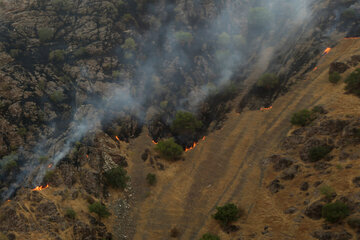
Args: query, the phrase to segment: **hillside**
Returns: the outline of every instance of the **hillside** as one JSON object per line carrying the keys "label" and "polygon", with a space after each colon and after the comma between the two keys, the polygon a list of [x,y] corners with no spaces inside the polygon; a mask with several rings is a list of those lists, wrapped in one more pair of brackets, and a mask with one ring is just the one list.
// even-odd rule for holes
{"label": "hillside", "polygon": [[[206,233],[216,234],[222,239],[332,239],[343,240],[360,238],[360,211],[358,162],[359,158],[360,98],[349,91],[359,95],[358,75],[347,92],[345,80],[360,66],[360,5],[357,0],[246,1],[155,1],[134,0],[18,1],[0,0],[0,240],[23,239],[85,240],[138,239],[199,239]],[[238,220],[222,225],[214,219],[217,207],[232,203],[241,209]],[[334,223],[325,220],[322,211],[338,201],[346,205],[347,215]],[[309,114],[304,126],[294,125],[294,112]],[[329,82],[329,73],[332,78],[342,78],[336,83]]]}

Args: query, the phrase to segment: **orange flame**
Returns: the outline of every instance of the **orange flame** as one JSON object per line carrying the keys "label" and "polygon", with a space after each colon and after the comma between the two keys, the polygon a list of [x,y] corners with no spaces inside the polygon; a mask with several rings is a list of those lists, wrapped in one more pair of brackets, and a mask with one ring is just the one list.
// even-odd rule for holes
{"label": "orange flame", "polygon": [[260,111],[265,111],[273,109],[272,108],[272,106],[271,106],[267,108],[264,107],[260,108]]}
{"label": "orange flame", "polygon": [[52,164],[50,164],[49,163],[48,168],[50,168],[54,165]]}
{"label": "orange flame", "polygon": [[10,202],[12,200],[8,199],[7,202]]}
{"label": "orange flame", "polygon": [[34,191],[40,191],[45,189],[49,187],[48,183],[47,185],[43,187],[44,186],[38,186],[31,190]]}
{"label": "orange flame", "polygon": [[315,71],[319,68],[317,67],[316,67],[312,70]]}
{"label": "orange flame", "polygon": [[119,136],[115,136],[115,138],[119,141],[120,141],[118,137]]}
{"label": "orange flame", "polygon": [[[185,152],[189,152],[188,151],[193,149],[199,144],[196,142],[194,142],[192,146],[185,148]],[[206,139],[205,135],[202,139],[204,141]]]}
{"label": "orange flame", "polygon": [[346,40],[351,39],[360,39],[360,37],[347,37],[343,39],[348,39]]}
{"label": "orange flame", "polygon": [[323,53],[323,56],[328,54],[331,50],[331,48],[326,48]]}
{"label": "orange flame", "polygon": [[157,144],[159,144],[153,140],[152,139],[152,143],[156,145]]}

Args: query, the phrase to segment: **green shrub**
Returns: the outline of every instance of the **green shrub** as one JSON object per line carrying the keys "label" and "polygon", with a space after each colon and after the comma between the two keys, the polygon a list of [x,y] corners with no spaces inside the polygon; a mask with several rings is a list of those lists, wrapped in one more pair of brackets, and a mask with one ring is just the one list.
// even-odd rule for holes
{"label": "green shrub", "polygon": [[100,218],[106,217],[110,216],[110,212],[108,210],[106,206],[99,202],[96,202],[90,205],[89,206],[89,210],[92,214],[92,212],[96,213],[99,217]]}
{"label": "green shrub", "polygon": [[192,113],[183,111],[178,111],[180,112],[177,112],[174,120],[171,126],[171,129],[174,133],[183,135],[190,135],[195,134],[196,131],[202,128],[203,125],[201,121],[197,120],[197,119]]}
{"label": "green shrub", "polygon": [[346,85],[345,90],[350,93],[358,96],[359,98],[360,96],[360,67],[353,72],[351,73],[349,77],[347,77],[345,81]]}
{"label": "green shrub", "polygon": [[65,96],[62,91],[58,90],[56,91],[54,91],[50,96],[50,100],[55,103],[59,103],[63,101],[64,101],[65,97]]}
{"label": "green shrub", "polygon": [[168,101],[165,100],[160,102],[160,106],[162,109],[166,109],[168,105]]}
{"label": "green shrub", "polygon": [[71,11],[73,7],[73,3],[72,5],[71,1],[67,0],[52,0],[52,2],[51,2],[54,7],[56,11]]}
{"label": "green shrub", "polygon": [[322,185],[319,189],[321,194],[324,195],[327,199],[331,199],[336,193],[334,189],[330,186],[326,185]]}
{"label": "green shrub", "polygon": [[314,120],[314,116],[313,116],[312,112],[306,109],[304,109],[298,112],[294,113],[291,119],[291,123],[294,125],[300,126],[304,126],[308,125]]}
{"label": "green shrub", "polygon": [[54,35],[54,30],[50,28],[42,28],[38,30],[39,41],[40,40],[42,42],[48,42],[53,39]]}
{"label": "green shrub", "polygon": [[27,133],[27,129],[24,127],[20,127],[17,131],[17,132],[21,137],[25,137]]}
{"label": "green shrub", "polygon": [[353,128],[353,133],[355,138],[360,138],[360,128],[355,128],[354,130]]}
{"label": "green shrub", "polygon": [[87,57],[89,56],[89,52],[87,48],[83,47],[81,47],[74,52],[74,57],[78,59],[82,59]]}
{"label": "green shrub", "polygon": [[217,213],[213,215],[213,217],[214,219],[219,221],[223,226],[227,226],[230,223],[237,220],[240,216],[241,215],[241,211],[235,204],[229,203],[221,207],[216,207],[217,211]]}
{"label": "green shrub", "polygon": [[76,213],[72,208],[68,208],[65,213],[65,217],[66,217],[70,219],[75,219],[76,217]]}
{"label": "green shrub", "polygon": [[222,62],[226,61],[229,57],[230,55],[230,51],[227,49],[219,49],[221,50],[217,50],[215,53],[215,57],[218,62]]}
{"label": "green shrub", "polygon": [[207,233],[203,235],[199,240],[220,240],[220,238],[216,235],[209,233]]}
{"label": "green shrub", "polygon": [[17,162],[14,160],[10,160],[9,162],[8,160],[4,166],[4,170],[7,172],[11,172],[11,171],[16,169],[18,166]]}
{"label": "green shrub", "polygon": [[265,8],[261,7],[254,7],[256,8],[251,8],[249,13],[248,20],[249,27],[252,29],[254,28],[257,29],[262,29],[269,24],[271,16],[269,11]]}
{"label": "green shrub", "polygon": [[11,49],[10,51],[10,55],[12,58],[16,58],[20,55],[21,51],[22,50],[16,49]]}
{"label": "green shrub", "polygon": [[134,23],[132,24],[137,25],[137,21],[136,20],[130,13],[125,13],[127,14],[124,14],[122,18],[122,22],[129,24],[130,23]]}
{"label": "green shrub", "polygon": [[44,184],[48,184],[54,180],[55,175],[55,171],[54,170],[50,170],[46,172],[43,179]]}
{"label": "green shrub", "polygon": [[51,52],[50,51],[49,58],[50,61],[59,63],[64,62],[65,58],[65,54],[64,50],[55,50]]}
{"label": "green shrub", "polygon": [[319,146],[313,147],[309,150],[309,157],[310,161],[315,162],[320,160],[324,158],[327,154],[331,152],[332,148],[330,146],[324,145],[323,146]]}
{"label": "green shrub", "polygon": [[190,44],[193,40],[193,35],[189,32],[181,31],[179,31],[175,33],[175,38],[179,43],[183,45],[186,44]]}
{"label": "green shrub", "polygon": [[350,227],[354,229],[359,229],[360,227],[360,218],[358,217],[353,217],[349,219],[348,220],[347,222]]}
{"label": "green shrub", "polygon": [[349,8],[345,10],[341,13],[341,18],[343,21],[352,20],[356,17],[356,13],[355,9]]}
{"label": "green shrub", "polygon": [[182,156],[183,150],[183,149],[180,145],[176,144],[173,138],[171,138],[166,140],[162,140],[155,146],[155,150],[160,153],[163,157],[170,160],[175,160]]}
{"label": "green shrub", "polygon": [[127,171],[121,167],[116,167],[104,173],[104,174],[106,181],[107,184],[115,188],[125,189],[127,185],[127,183],[130,179],[129,175],[128,177],[127,175]]}
{"label": "green shrub", "polygon": [[335,223],[348,216],[350,211],[349,210],[348,206],[344,203],[339,201],[334,202],[336,203],[330,203],[323,206],[322,211],[322,217],[325,218],[326,221],[333,223]]}
{"label": "green shrub", "polygon": [[229,34],[225,32],[224,32],[222,33],[221,33],[218,37],[217,41],[220,46],[224,47],[228,46],[231,42],[231,38]]}
{"label": "green shrub", "polygon": [[112,73],[112,77],[117,79],[121,77],[122,76],[122,72],[120,71],[113,71]]}
{"label": "green shrub", "polygon": [[40,163],[44,163],[48,162],[49,158],[48,156],[44,155],[45,156],[40,156],[38,160]]}
{"label": "green shrub", "polygon": [[279,81],[278,77],[274,74],[270,73],[265,73],[267,74],[263,74],[257,81],[256,86],[262,88],[269,90],[272,90],[278,87],[280,82]]}
{"label": "green shrub", "polygon": [[127,50],[132,50],[132,51],[136,50],[137,45],[134,39],[132,38],[127,38],[123,44],[121,46],[122,49]]}
{"label": "green shrub", "polygon": [[341,75],[337,72],[332,72],[334,73],[329,74],[329,81],[334,84],[338,83],[341,79]]}
{"label": "green shrub", "polygon": [[156,180],[156,175],[151,173],[148,173],[146,179],[148,183],[148,184],[152,186],[156,184],[157,178]]}

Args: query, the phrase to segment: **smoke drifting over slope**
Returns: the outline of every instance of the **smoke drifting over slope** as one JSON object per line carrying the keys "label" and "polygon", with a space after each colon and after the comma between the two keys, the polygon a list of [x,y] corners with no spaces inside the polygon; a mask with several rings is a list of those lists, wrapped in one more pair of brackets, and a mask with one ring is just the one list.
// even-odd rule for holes
{"label": "smoke drifting over slope", "polygon": [[[210,92],[233,82],[239,83],[251,74],[258,76],[267,69],[275,51],[281,48],[289,48],[294,43],[295,35],[304,31],[303,26],[309,24],[313,19],[309,0],[298,1],[294,0],[250,1],[229,2],[222,4],[215,2],[207,5],[199,1],[195,1],[185,4],[184,2],[151,4],[143,15],[150,23],[146,30],[137,31],[135,26],[128,28],[125,39],[133,39],[135,46],[130,40],[118,47],[118,57],[125,67],[119,70],[121,76],[113,76],[113,81],[101,92],[101,96],[89,98],[85,101],[76,99],[80,103],[74,111],[73,121],[63,133],[55,139],[51,136],[43,140],[34,151],[36,156],[47,155],[51,158],[48,163],[41,165],[35,160],[30,161],[21,167],[23,173],[19,175],[16,181],[3,196],[4,200],[10,195],[26,177],[31,180],[31,184],[39,186],[50,162],[54,166],[69,153],[75,142],[80,141],[86,134],[99,130],[103,122],[108,122],[118,117],[119,112],[128,112],[137,117],[139,121],[146,124],[154,113],[150,113],[149,108],[156,109],[156,114],[164,111],[159,106],[160,102],[164,101],[168,102],[172,109],[168,111],[172,114],[177,110],[187,110],[196,112],[198,107]],[[123,69],[131,69],[128,73]]]}

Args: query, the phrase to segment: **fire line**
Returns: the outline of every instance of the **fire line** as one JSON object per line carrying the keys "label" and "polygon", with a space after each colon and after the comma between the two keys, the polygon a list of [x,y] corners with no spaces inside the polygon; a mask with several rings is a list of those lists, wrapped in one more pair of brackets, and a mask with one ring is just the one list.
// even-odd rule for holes
{"label": "fire line", "polygon": [[47,188],[49,188],[49,184],[45,185],[47,186],[38,186],[31,190],[34,191],[41,191]]}

